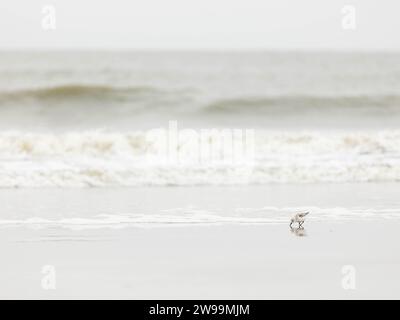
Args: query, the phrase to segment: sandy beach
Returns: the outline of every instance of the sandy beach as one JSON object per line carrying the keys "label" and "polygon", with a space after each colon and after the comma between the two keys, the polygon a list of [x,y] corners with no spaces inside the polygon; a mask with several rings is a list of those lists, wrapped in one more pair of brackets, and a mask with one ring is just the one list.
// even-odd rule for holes
{"label": "sandy beach", "polygon": [[[3,256],[0,271],[0,297],[7,299],[19,298],[74,299],[102,298],[121,299],[316,299],[400,298],[400,280],[397,275],[400,265],[400,224],[396,184],[334,184],[330,185],[293,185],[240,187],[103,189],[43,189],[0,190],[0,198],[5,204],[0,232],[0,248]],[[290,209],[296,207],[313,208],[303,230],[297,231],[289,229]],[[48,275],[45,266],[53,268],[55,279],[55,289],[44,289],[41,282]],[[355,271],[354,288],[346,289],[342,285],[349,266]],[[104,217],[100,214],[112,214],[114,220]],[[368,210],[360,208],[361,201]],[[288,209],[276,210],[286,205]],[[75,218],[84,216],[88,219]]]}
{"label": "sandy beach", "polygon": [[[107,229],[78,231],[53,229],[45,230],[29,230],[22,228],[1,230],[1,244],[2,260],[0,276],[1,285],[0,297],[4,299],[20,298],[25,299],[37,298],[56,299],[64,298],[157,299],[323,299],[357,299],[361,298],[396,299],[400,298],[400,282],[398,275],[400,264],[399,248],[400,240],[398,232],[400,224],[396,222],[384,222],[308,223],[305,230],[308,236],[298,237],[286,225],[238,226],[225,226],[173,227],[150,229],[129,228],[120,230]],[[57,288],[46,290],[42,286],[42,265],[54,265]],[[343,289],[342,284],[344,276],[342,268],[347,265],[355,266],[355,289]]]}

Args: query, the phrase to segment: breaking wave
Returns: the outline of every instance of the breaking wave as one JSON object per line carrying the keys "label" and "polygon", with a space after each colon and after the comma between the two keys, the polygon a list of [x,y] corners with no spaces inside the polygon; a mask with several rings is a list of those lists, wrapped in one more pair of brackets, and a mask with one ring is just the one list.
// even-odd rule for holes
{"label": "breaking wave", "polygon": [[[328,132],[284,132],[255,131],[254,152],[251,157],[235,158],[214,158],[200,157],[194,135],[181,132],[174,149],[165,148],[165,143],[156,135],[150,135],[144,131],[125,133],[97,132],[73,132],[61,134],[8,132],[0,134],[0,187],[95,187],[118,186],[169,185],[233,185],[279,183],[354,182],[381,182],[400,181],[400,130],[352,133]],[[207,148],[215,150],[221,147],[221,141],[217,138],[206,139]],[[171,160],[171,151],[176,156]]]}

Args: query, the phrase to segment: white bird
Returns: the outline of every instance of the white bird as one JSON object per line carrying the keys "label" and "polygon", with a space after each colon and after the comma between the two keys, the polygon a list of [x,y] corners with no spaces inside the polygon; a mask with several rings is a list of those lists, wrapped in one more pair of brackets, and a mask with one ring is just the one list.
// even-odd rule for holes
{"label": "white bird", "polygon": [[304,222],[305,222],[305,218],[309,213],[310,212],[305,212],[303,213],[299,213],[297,214],[292,218],[291,219],[290,227],[292,228],[292,224],[294,223],[298,223],[301,228]]}

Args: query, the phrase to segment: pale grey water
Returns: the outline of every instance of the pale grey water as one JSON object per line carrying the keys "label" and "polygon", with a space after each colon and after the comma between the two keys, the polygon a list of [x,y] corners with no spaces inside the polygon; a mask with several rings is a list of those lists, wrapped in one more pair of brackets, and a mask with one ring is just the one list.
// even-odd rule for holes
{"label": "pale grey water", "polygon": [[397,127],[400,119],[400,54],[362,53],[206,52],[0,52],[0,129],[61,130],[103,128],[133,130],[163,125],[169,120],[179,120],[187,126],[248,126],[268,129],[319,128],[358,128],[369,129]]}

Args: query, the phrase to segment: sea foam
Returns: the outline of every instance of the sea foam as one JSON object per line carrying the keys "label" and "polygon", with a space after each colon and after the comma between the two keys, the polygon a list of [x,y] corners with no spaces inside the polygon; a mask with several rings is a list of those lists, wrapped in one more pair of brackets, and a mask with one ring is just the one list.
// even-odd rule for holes
{"label": "sea foam", "polygon": [[[169,158],[171,152],[159,138],[144,131],[126,133],[94,131],[88,132],[72,132],[63,134],[6,132],[0,133],[0,187],[41,187],[45,186],[74,187],[129,186],[156,185],[232,185],[278,183],[356,182],[387,182],[400,180],[400,131],[396,130],[373,132],[283,132],[256,130],[253,157],[239,162],[217,161],[208,162],[206,158],[199,160],[193,135],[181,134],[175,146],[177,157],[174,162]],[[220,147],[221,141],[217,139],[207,139],[210,149]]]}

